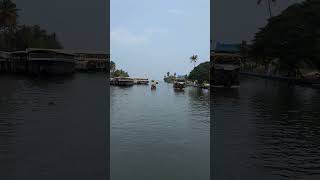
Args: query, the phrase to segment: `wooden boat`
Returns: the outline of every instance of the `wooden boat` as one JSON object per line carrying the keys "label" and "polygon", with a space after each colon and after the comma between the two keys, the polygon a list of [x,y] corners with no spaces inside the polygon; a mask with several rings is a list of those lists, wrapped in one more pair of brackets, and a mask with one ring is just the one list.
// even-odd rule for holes
{"label": "wooden boat", "polygon": [[124,77],[114,77],[116,78],[111,78],[110,81],[110,85],[123,86],[130,86],[134,85],[134,80],[132,78]]}
{"label": "wooden boat", "polygon": [[148,85],[149,83],[149,82],[148,78],[133,78],[135,84],[140,85]]}
{"label": "wooden boat", "polygon": [[226,87],[230,88],[235,87],[239,87],[240,84],[239,79],[239,73],[241,61],[242,57],[239,55],[227,53],[215,53],[211,54],[211,83],[210,83],[212,87]]}
{"label": "wooden boat", "polygon": [[27,61],[28,59],[27,66],[27,70],[29,73],[36,74],[48,74],[52,75],[53,74],[58,75],[67,74],[71,74],[75,72],[75,68],[76,64],[75,55],[70,53],[66,53],[61,50],[43,49],[28,49],[26,50],[27,56]]}
{"label": "wooden boat", "polygon": [[154,84],[151,85],[151,90],[156,90],[156,85]]}
{"label": "wooden boat", "polygon": [[184,79],[177,78],[177,80],[176,78],[173,84],[173,88],[176,89],[182,89],[186,87],[186,83]]}

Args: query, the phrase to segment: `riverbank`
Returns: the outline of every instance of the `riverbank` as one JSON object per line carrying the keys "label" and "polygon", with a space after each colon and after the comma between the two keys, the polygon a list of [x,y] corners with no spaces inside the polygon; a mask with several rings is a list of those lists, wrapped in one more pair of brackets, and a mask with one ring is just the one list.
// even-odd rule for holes
{"label": "riverbank", "polygon": [[279,76],[275,75],[268,75],[259,73],[249,72],[242,71],[241,70],[240,75],[253,76],[262,78],[266,79],[282,81],[287,81],[285,82],[291,83],[302,86],[310,87],[313,88],[320,89],[320,80],[306,79],[299,79],[288,77]]}

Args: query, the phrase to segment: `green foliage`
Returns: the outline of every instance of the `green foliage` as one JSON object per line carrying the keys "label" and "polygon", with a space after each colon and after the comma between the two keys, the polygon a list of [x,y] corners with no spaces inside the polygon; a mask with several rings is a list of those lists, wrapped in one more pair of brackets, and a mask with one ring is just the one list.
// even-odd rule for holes
{"label": "green foliage", "polygon": [[191,80],[197,80],[200,84],[206,81],[207,82],[209,82],[210,74],[210,62],[205,62],[200,64],[191,71],[188,78]]}
{"label": "green foliage", "polygon": [[190,62],[194,64],[194,68],[195,67],[195,63],[196,63],[198,59],[198,55],[192,55],[190,58]]}
{"label": "green foliage", "polygon": [[126,72],[120,69],[121,70],[115,70],[115,71],[112,76],[113,77],[129,77],[129,74]]}
{"label": "green foliage", "polygon": [[9,51],[14,50],[24,50],[27,48],[34,48],[57,49],[61,49],[63,48],[57,37],[55,33],[51,34],[37,25],[17,25],[18,17],[18,10],[15,3],[10,0],[2,0],[0,3],[0,50],[5,50]]}
{"label": "green foliage", "polygon": [[0,27],[1,31],[6,31],[10,29],[11,29],[16,26],[17,22],[18,14],[18,10],[15,3],[14,3],[10,0],[4,0],[0,1]]}
{"label": "green foliage", "polygon": [[280,15],[270,18],[268,24],[257,33],[256,34],[251,48],[250,55],[256,58],[258,63],[265,65],[270,63],[273,59],[278,59],[277,64],[278,68],[284,70],[295,73],[299,73],[301,68],[306,65],[320,69],[319,57],[320,45],[320,1],[316,0],[306,0],[305,2],[292,5],[282,12]]}

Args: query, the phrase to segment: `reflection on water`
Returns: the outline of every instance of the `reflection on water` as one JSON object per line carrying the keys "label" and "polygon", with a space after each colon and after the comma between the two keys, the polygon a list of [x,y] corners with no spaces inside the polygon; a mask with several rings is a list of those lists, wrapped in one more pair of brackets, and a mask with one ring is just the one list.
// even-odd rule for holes
{"label": "reflection on water", "polygon": [[107,121],[108,115],[106,112],[108,99],[107,86],[105,83],[105,75],[92,75],[78,74],[69,78],[29,78],[21,76],[0,76],[0,179],[8,180],[35,179],[44,179],[48,180],[59,179],[63,180],[76,179],[106,179],[107,175],[106,167],[107,149]]}
{"label": "reflection on water", "polygon": [[182,179],[186,180],[203,179],[209,179],[209,98],[209,91],[193,88],[187,88],[183,91],[179,91],[173,89],[172,84],[168,84],[161,82],[155,91],[151,91],[149,86],[134,86],[129,88],[115,87],[111,87],[111,180],[125,180],[129,179],[150,180],[173,180]]}
{"label": "reflection on water", "polygon": [[213,173],[215,179],[309,179],[319,179],[320,177],[320,113],[320,97],[319,90],[289,85],[283,82],[270,81],[262,79],[244,77],[241,86],[238,90],[230,91],[213,92],[211,99],[213,130],[213,138],[211,139],[213,144]]}

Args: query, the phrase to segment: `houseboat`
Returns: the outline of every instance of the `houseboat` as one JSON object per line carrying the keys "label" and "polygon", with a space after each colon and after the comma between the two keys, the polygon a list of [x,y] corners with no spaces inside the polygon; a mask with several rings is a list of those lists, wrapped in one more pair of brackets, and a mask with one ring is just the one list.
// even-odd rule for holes
{"label": "houseboat", "polygon": [[123,86],[130,86],[134,85],[134,80],[132,78],[126,77],[114,77],[116,78],[111,78],[110,81],[110,85]]}
{"label": "houseboat", "polygon": [[56,75],[73,74],[75,71],[75,67],[76,63],[75,56],[74,54],[63,52],[63,50],[41,49],[27,49],[28,63],[27,71],[32,74],[41,74]]}
{"label": "houseboat", "polygon": [[176,89],[184,89],[186,87],[186,83],[185,79],[181,78],[176,78],[173,83],[173,88]]}
{"label": "houseboat", "polygon": [[131,78],[133,79],[135,84],[140,85],[148,85],[149,84],[149,80],[146,78]]}
{"label": "houseboat", "polygon": [[8,52],[1,51],[0,54],[0,73],[3,72],[8,72],[10,71],[10,67],[9,54]]}
{"label": "houseboat", "polygon": [[241,56],[236,54],[220,53],[213,53],[211,56],[211,83],[212,87],[226,87],[230,88],[239,87],[240,84],[239,79],[239,73],[241,61]]}
{"label": "houseboat", "polygon": [[15,73],[27,73],[28,71],[28,53],[25,51],[13,51],[15,52],[10,52],[9,56],[10,68],[10,72]]}

